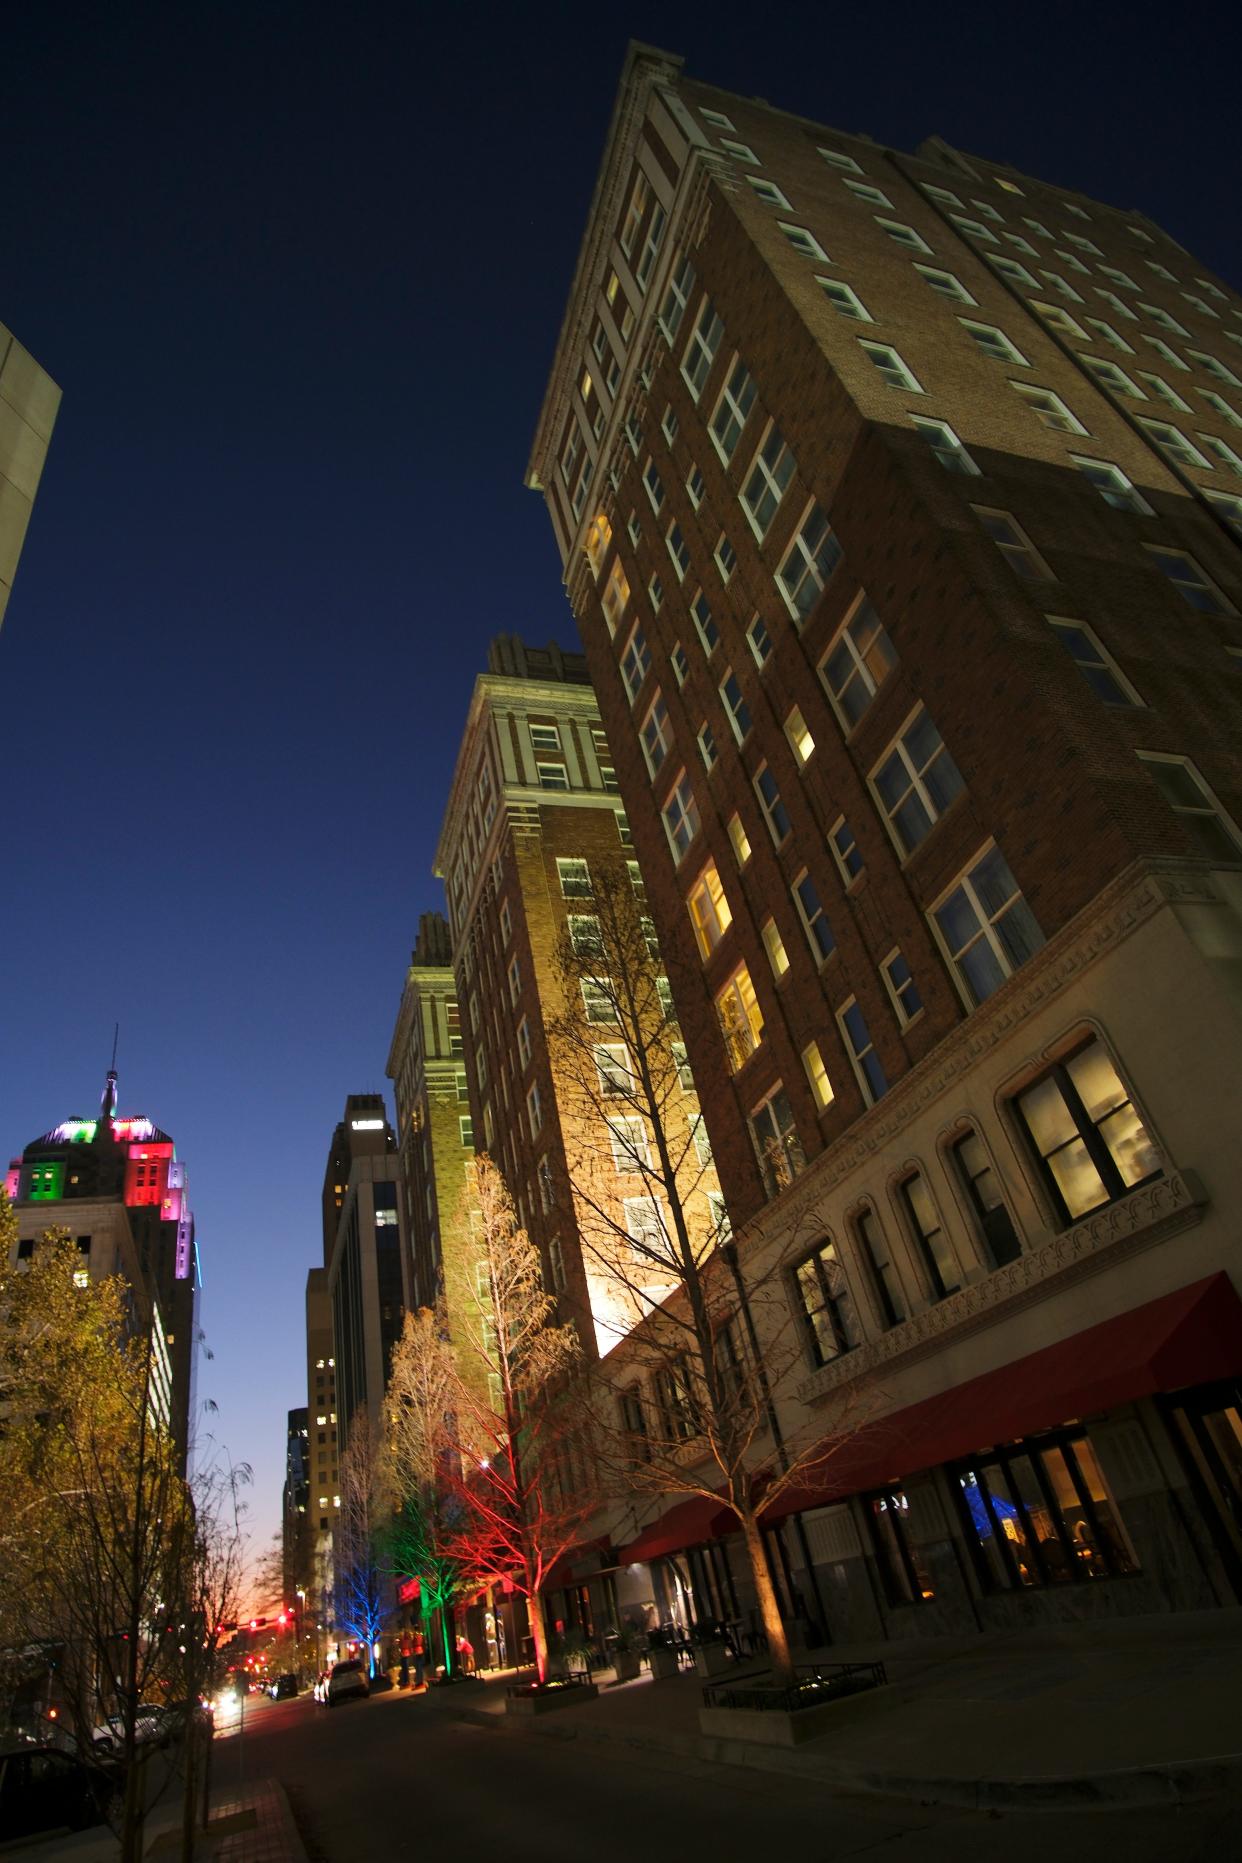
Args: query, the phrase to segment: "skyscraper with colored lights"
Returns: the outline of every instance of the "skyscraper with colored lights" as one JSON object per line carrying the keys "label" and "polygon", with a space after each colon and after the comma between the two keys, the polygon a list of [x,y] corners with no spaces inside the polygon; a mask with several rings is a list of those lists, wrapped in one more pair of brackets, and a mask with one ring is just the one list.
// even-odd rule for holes
{"label": "skyscraper with colored lights", "polygon": [[6,1186],[18,1219],[18,1259],[32,1255],[44,1230],[64,1226],[75,1238],[82,1258],[81,1275],[97,1280],[119,1274],[132,1289],[134,1325],[151,1328],[157,1379],[166,1377],[168,1418],[185,1455],[192,1443],[197,1336],[197,1307],[201,1278],[186,1166],[177,1158],[173,1139],[146,1117],[117,1114],[117,1073],[109,1071],[97,1118],[69,1118],[30,1144],[10,1163]]}
{"label": "skyscraper with colored lights", "polygon": [[[1242,1323],[1237,1246],[1236,1060],[1242,1037],[1242,299],[1152,221],[930,138],[911,155],[692,80],[673,56],[630,48],[527,473],[546,501],[742,1260],[782,1271],[805,1359],[782,1403],[795,1424],[866,1395],[876,1426],[802,1503],[804,1540],[768,1515],[789,1604],[818,1597],[835,1634],[908,1636],[1233,1603],[1242,1599]],[[674,1508],[647,1542],[707,1564]]]}

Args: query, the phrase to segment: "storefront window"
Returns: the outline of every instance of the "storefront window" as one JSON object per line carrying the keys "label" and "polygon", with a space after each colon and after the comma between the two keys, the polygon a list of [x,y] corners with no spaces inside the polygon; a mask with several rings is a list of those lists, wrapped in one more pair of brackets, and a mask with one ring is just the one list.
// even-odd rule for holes
{"label": "storefront window", "polygon": [[1035,1440],[954,1471],[984,1583],[992,1590],[1056,1585],[1121,1575],[1137,1570],[1137,1559],[1087,1435],[1080,1433]]}
{"label": "storefront window", "polygon": [[889,1602],[895,1604],[929,1601],[934,1598],[934,1589],[919,1547],[915,1544],[910,1531],[910,1504],[904,1490],[885,1490],[864,1498],[871,1522],[876,1553]]}

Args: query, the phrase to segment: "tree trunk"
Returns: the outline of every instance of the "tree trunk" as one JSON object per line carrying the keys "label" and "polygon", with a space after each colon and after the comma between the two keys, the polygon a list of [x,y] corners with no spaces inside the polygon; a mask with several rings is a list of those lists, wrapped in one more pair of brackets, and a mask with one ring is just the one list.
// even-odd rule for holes
{"label": "tree trunk", "polygon": [[187,1725],[183,1747],[185,1778],[183,1802],[181,1853],[182,1863],[192,1863],[195,1845],[197,1766],[197,1748],[200,1736],[196,1712]]}
{"label": "tree trunk", "polygon": [[532,1592],[527,1599],[529,1619],[533,1642],[538,1683],[542,1684],[546,1681],[548,1668],[548,1643],[542,1596],[537,1592]]}
{"label": "tree trunk", "polygon": [[747,1513],[741,1520],[746,1548],[768,1645],[770,1667],[776,1680],[786,1686],[794,1681],[794,1670],[786,1632],[772,1580],[758,1520],[753,1513]]}

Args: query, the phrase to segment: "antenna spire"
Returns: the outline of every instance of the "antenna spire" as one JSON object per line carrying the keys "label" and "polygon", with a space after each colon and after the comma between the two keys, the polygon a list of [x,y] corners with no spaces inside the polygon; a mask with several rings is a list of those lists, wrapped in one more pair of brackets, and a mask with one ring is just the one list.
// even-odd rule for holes
{"label": "antenna spire", "polygon": [[112,1054],[112,1064],[108,1072],[104,1092],[101,1098],[101,1123],[111,1123],[115,1116],[117,1103],[117,1080],[116,1059],[119,1036],[119,1022],[114,1025],[114,1040]]}

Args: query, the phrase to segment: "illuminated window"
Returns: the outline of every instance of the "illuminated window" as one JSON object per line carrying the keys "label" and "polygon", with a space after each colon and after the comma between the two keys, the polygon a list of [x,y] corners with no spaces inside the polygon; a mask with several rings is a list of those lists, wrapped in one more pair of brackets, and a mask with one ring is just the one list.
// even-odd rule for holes
{"label": "illuminated window", "polygon": [[744,867],[751,858],[752,849],[744,826],[739,815],[734,813],[727,825],[728,835],[739,869]]}
{"label": "illuminated window", "polygon": [[793,1280],[812,1364],[818,1366],[828,1363],[859,1344],[861,1338],[851,1293],[832,1241],[823,1241],[793,1269]]}
{"label": "illuminated window", "polygon": [[559,857],[555,860],[562,898],[588,898],[593,895],[588,863],[585,859]]}
{"label": "illuminated window", "polygon": [[747,966],[742,964],[714,1000],[731,1072],[737,1073],[759,1046],[763,1033],[763,1019]]}
{"label": "illuminated window", "polygon": [[1075,1221],[1163,1173],[1160,1155],[1103,1043],[1093,1038],[1018,1094],[1013,1103],[1053,1200],[1065,1222]]}
{"label": "illuminated window", "polygon": [[690,890],[687,900],[688,909],[701,957],[705,960],[713,953],[732,922],[732,913],[716,866],[713,860],[704,869]]}
{"label": "illuminated window", "polygon": [[892,1489],[866,1496],[863,1503],[871,1526],[873,1542],[887,1600],[893,1606],[914,1604],[935,1599],[934,1586],[921,1551],[912,1538],[909,1528],[909,1502],[904,1490]]}
{"label": "illuminated window", "polygon": [[574,955],[581,957],[595,957],[603,954],[603,944],[599,918],[594,915],[570,914],[567,919],[567,932]]}
{"label": "illuminated window", "polygon": [[808,762],[815,749],[815,741],[800,709],[796,705],[785,720],[784,730],[798,764],[801,768]]}
{"label": "illuminated window", "polygon": [[831,1104],[835,1096],[817,1042],[811,1041],[802,1051],[802,1060],[818,1111],[823,1111]]}
{"label": "illuminated window", "polygon": [[748,1123],[766,1194],[769,1199],[776,1197],[799,1175],[805,1165],[805,1154],[797,1133],[791,1106],[782,1085],[778,1085],[751,1113]]}
{"label": "illuminated window", "polygon": [[789,971],[789,959],[779,930],[774,919],[768,918],[761,927],[761,937],[774,977],[778,982]]}

